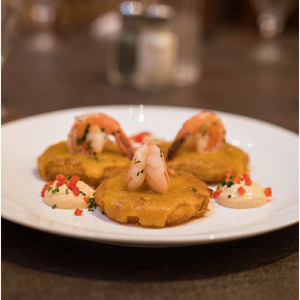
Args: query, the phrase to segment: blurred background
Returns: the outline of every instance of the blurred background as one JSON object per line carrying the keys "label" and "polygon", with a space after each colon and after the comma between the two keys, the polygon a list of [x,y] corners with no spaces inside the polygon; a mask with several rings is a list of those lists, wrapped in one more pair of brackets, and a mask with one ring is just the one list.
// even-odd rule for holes
{"label": "blurred background", "polygon": [[224,111],[262,119],[298,132],[298,51],[299,3],[295,0],[175,0],[164,1],[144,0],[139,1],[97,0],[2,0],[2,52],[2,123],[19,118],[46,112],[75,107],[96,105],[133,104],[186,106]]}

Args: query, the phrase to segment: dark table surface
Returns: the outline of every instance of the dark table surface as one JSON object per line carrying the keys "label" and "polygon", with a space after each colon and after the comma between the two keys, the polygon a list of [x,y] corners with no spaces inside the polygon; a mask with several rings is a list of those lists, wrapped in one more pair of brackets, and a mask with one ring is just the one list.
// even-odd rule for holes
{"label": "dark table surface", "polygon": [[[298,299],[298,225],[260,236],[224,243],[179,248],[159,249],[130,248],[100,244],[53,235],[26,228],[2,219],[2,299],[253,299]],[[104,68],[105,60],[103,47],[85,35],[78,35],[67,41],[68,47],[62,53],[41,54],[25,51],[21,37],[4,65],[2,76],[2,103],[13,113],[2,121],[73,107],[110,104],[141,104],[186,106],[212,109],[234,113],[264,120],[296,132],[298,131],[298,33],[288,32],[279,40],[290,56],[277,66],[267,67],[257,66],[251,63],[247,55],[250,48],[259,41],[256,32],[226,30],[214,35],[203,45],[203,76],[200,82],[189,87],[173,89],[158,93],[146,93],[124,88],[114,89],[105,81]]]}

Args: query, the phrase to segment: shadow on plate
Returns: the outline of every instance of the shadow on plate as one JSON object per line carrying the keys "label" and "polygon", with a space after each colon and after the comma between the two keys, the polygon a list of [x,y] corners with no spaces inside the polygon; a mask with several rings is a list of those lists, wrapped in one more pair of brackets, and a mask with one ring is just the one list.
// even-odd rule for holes
{"label": "shadow on plate", "polygon": [[49,234],[23,227],[2,219],[2,260],[35,270],[73,277],[101,280],[127,281],[134,282],[170,281],[216,277],[261,267],[282,259],[298,251],[298,225],[260,236],[231,242],[178,248],[135,248],[106,245]]}

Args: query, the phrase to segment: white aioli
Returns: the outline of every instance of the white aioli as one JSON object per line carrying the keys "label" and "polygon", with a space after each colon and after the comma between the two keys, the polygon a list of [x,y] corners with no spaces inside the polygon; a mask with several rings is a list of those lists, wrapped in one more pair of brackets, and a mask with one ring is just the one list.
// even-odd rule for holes
{"label": "white aioli", "polygon": [[[56,205],[56,208],[69,209],[83,209],[88,208],[89,204],[84,199],[85,196],[80,193],[78,196],[75,196],[71,190],[64,184],[58,187],[59,191],[52,194],[52,190],[56,189],[56,180],[51,186],[52,188],[50,191],[46,190],[44,197],[45,203],[50,206]],[[89,197],[93,197],[94,193],[94,189],[82,181],[78,181],[76,185],[79,189],[81,191]],[[68,195],[67,191],[68,190]]]}
{"label": "white aioli", "polygon": [[[230,187],[224,186],[222,188],[222,193],[215,198],[221,205],[233,208],[252,208],[261,206],[267,203],[268,199],[264,192],[264,187],[259,184],[255,182],[252,182],[252,185],[248,186],[242,180],[240,184],[235,184]],[[237,191],[240,187],[244,188],[246,192],[242,195]]]}

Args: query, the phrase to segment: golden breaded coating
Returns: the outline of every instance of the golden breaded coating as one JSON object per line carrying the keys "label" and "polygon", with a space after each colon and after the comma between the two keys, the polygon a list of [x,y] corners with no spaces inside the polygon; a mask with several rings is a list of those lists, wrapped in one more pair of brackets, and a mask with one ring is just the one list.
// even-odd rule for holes
{"label": "golden breaded coating", "polygon": [[113,142],[107,142],[102,153],[95,155],[88,156],[80,153],[70,153],[67,146],[66,142],[63,141],[48,147],[42,155],[38,157],[37,161],[39,174],[46,181],[51,181],[55,179],[56,175],[61,174],[68,176],[77,175],[83,181],[95,188],[100,184],[103,179],[116,175],[122,170],[129,167],[130,161],[119,149]]}
{"label": "golden breaded coating", "polygon": [[[166,162],[168,167],[179,171],[183,171],[191,173],[207,183],[217,183],[221,181],[225,178],[227,173],[231,172],[239,176],[246,172],[249,161],[248,155],[240,149],[230,144],[226,143],[218,149],[210,152],[197,153],[195,147],[185,143],[178,151],[173,159]],[[167,143],[167,144],[160,146],[165,155],[166,154],[171,143]]]}
{"label": "golden breaded coating", "polygon": [[108,218],[117,222],[131,224],[138,224],[144,226],[161,228],[167,226],[177,225],[195,217],[201,217],[208,211],[207,207],[210,201],[210,194],[206,184],[194,176],[184,172],[177,172],[173,175],[170,175],[170,184],[167,192],[162,194],[150,190],[145,186],[139,189],[128,191],[124,178],[125,174],[120,174],[114,177],[104,180],[97,189],[94,196],[100,211],[105,213]]}

